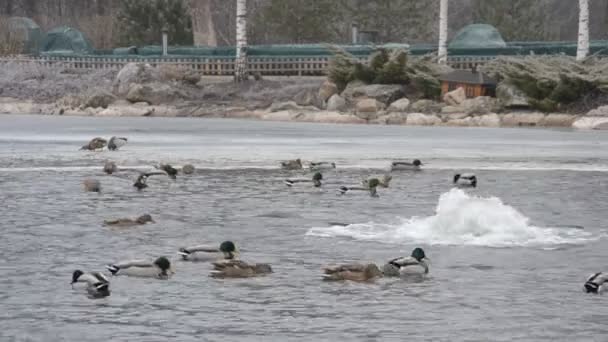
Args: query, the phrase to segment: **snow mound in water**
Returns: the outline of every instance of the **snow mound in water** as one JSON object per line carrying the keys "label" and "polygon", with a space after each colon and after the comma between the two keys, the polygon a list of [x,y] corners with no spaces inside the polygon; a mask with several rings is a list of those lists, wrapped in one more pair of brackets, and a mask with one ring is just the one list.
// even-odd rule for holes
{"label": "snow mound in water", "polygon": [[582,243],[594,239],[589,232],[571,228],[561,229],[536,227],[529,224],[529,219],[514,208],[505,204],[497,197],[486,198],[471,196],[459,189],[455,188],[440,196],[435,215],[421,218],[415,217],[404,220],[401,224],[395,225],[371,223],[319,228],[312,228],[306,234],[310,236],[329,237],[348,237],[359,240],[368,240],[392,243],[413,243],[435,245],[468,245],[498,247],[527,246],[534,245],[540,246],[560,244],[573,244]]}

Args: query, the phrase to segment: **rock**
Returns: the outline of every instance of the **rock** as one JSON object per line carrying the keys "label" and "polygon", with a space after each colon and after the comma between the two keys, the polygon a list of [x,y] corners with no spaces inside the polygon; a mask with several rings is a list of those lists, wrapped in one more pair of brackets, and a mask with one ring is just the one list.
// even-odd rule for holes
{"label": "rock", "polygon": [[182,167],[182,172],[185,174],[189,175],[194,173],[195,172],[195,168],[194,166],[190,164],[187,164]]}
{"label": "rock", "polygon": [[114,81],[114,91],[119,95],[124,95],[128,93],[133,83],[146,83],[158,79],[158,72],[153,67],[148,64],[140,63],[127,63],[118,73]]}
{"label": "rock", "polygon": [[467,99],[466,94],[464,88],[460,87],[455,90],[446,93],[443,97],[443,101],[448,105],[453,106],[457,106],[461,104]]}
{"label": "rock", "polygon": [[374,99],[386,105],[391,103],[401,98],[405,95],[404,87],[400,85],[392,85],[374,84],[372,85],[364,85],[353,88],[345,97],[344,93],[347,91],[345,90],[342,95],[347,101],[353,101],[358,98],[369,98]]}
{"label": "rock", "polygon": [[498,114],[494,113],[478,116],[473,118],[474,121],[476,126],[483,127],[500,127],[501,124],[501,120]]}
{"label": "rock", "polygon": [[341,95],[347,102],[351,102],[354,98],[353,93],[357,88],[362,87],[366,85],[364,82],[357,80],[348,83],[344,90],[342,91]]}
{"label": "rock", "polygon": [[445,105],[431,100],[423,99],[424,100],[419,100],[413,103],[410,107],[410,112],[415,113],[423,113],[428,114],[435,113],[439,113]]}
{"label": "rock", "polygon": [[56,101],[56,104],[61,107],[72,108],[77,108],[81,106],[83,104],[84,100],[82,97],[74,94],[69,94],[65,96]]}
{"label": "rock", "polygon": [[481,96],[470,99],[466,99],[460,106],[464,109],[464,112],[470,115],[479,114],[486,114],[498,112],[501,109],[497,99],[491,97],[485,96]]}
{"label": "rock", "polygon": [[572,124],[572,128],[583,129],[608,130],[608,117],[592,116],[586,116],[578,119]]}
{"label": "rock", "polygon": [[407,122],[408,113],[397,112],[394,112],[382,117],[382,120],[383,118],[385,124],[394,125],[405,125]]}
{"label": "rock", "polygon": [[545,116],[543,113],[529,112],[527,113],[511,113],[502,115],[501,122],[501,126],[537,126],[541,123]]}
{"label": "rock", "polygon": [[116,98],[113,94],[106,90],[97,88],[88,93],[85,97],[83,105],[86,108],[90,107],[93,108],[106,108],[116,100]]}
{"label": "rock", "polygon": [[597,117],[608,117],[608,106],[602,106],[588,112],[586,115],[586,116]]}
{"label": "rock", "polygon": [[365,98],[357,101],[356,106],[356,115],[362,119],[371,120],[376,118],[377,114],[380,110],[384,109],[384,104],[375,99],[369,98]]}
{"label": "rock", "polygon": [[323,108],[325,100],[321,100],[316,89],[303,89],[296,94],[293,99],[296,104],[302,106],[313,106],[317,108]]}
{"label": "rock", "polygon": [[150,106],[146,107],[140,106],[109,106],[108,108],[103,110],[97,114],[97,116],[114,117],[120,117],[124,116],[127,117],[150,116],[154,112],[154,108]]}
{"label": "rock", "polygon": [[441,124],[441,119],[434,115],[428,115],[421,113],[411,113],[407,115],[406,124],[409,125],[418,125],[422,126],[435,125]]}
{"label": "rock", "polygon": [[571,127],[574,122],[577,118],[577,115],[565,114],[547,114],[542,121],[541,119],[540,125],[548,127]]}
{"label": "rock", "polygon": [[303,107],[298,105],[296,102],[292,101],[287,101],[285,102],[276,102],[272,103],[268,110],[271,112],[275,112],[291,110],[300,110],[304,109]]}
{"label": "rock", "polygon": [[393,102],[392,102],[388,108],[388,112],[406,112],[408,109],[410,105],[410,100],[406,98],[402,98],[398,100]]}
{"label": "rock", "polygon": [[496,89],[496,95],[499,100],[504,107],[529,107],[530,105],[527,96],[520,90],[514,86],[503,82],[498,85]]}
{"label": "rock", "polygon": [[126,99],[132,103],[145,102],[154,105],[172,103],[178,100],[185,98],[185,95],[178,90],[168,84],[156,83],[150,83],[145,85],[139,84],[132,84],[128,93]]}
{"label": "rock", "polygon": [[464,108],[463,108],[459,106],[453,106],[449,105],[442,108],[441,109],[441,113],[443,114],[456,115],[462,115],[462,116],[458,118],[461,118],[469,115],[467,113],[466,115]]}
{"label": "rock", "polygon": [[461,127],[467,127],[476,126],[475,121],[474,123],[473,117],[467,116],[468,117],[460,118],[448,119],[445,124],[446,126]]}
{"label": "rock", "polygon": [[282,110],[284,111],[279,111],[267,113],[262,116],[262,120],[275,121],[291,121],[295,119],[298,114],[297,112],[288,110]]}
{"label": "rock", "polygon": [[334,94],[328,99],[326,109],[329,111],[345,111],[346,109],[346,102],[340,95],[336,94]]}
{"label": "rock", "polygon": [[328,80],[325,80],[321,85],[318,91],[318,97],[321,101],[325,102],[333,95],[338,93],[339,92],[338,88],[336,84]]}

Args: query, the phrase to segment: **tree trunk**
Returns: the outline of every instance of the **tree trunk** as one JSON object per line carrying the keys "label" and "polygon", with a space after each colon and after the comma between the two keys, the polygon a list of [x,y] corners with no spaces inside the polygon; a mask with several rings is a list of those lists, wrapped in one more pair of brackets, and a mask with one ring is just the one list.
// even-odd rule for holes
{"label": "tree trunk", "polygon": [[438,58],[438,62],[441,64],[447,64],[448,58],[447,44],[448,32],[448,0],[440,0],[439,23],[439,35]]}
{"label": "tree trunk", "polygon": [[194,45],[217,46],[217,33],[215,29],[215,23],[213,19],[212,2],[211,0],[190,0],[190,8],[192,19],[194,41]]}
{"label": "tree trunk", "polygon": [[578,42],[577,53],[576,60],[580,61],[585,59],[589,53],[589,0],[579,0],[579,19]]}
{"label": "tree trunk", "polygon": [[236,19],[236,53],[235,76],[235,81],[240,82],[246,80],[248,75],[247,68],[247,15],[246,0],[237,0]]}

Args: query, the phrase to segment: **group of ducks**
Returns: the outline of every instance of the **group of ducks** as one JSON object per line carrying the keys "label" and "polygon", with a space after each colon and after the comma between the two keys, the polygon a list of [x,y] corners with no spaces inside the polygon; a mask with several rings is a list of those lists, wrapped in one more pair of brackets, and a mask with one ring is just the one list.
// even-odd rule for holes
{"label": "group of ducks", "polygon": [[[341,281],[348,280],[358,282],[372,281],[381,277],[422,277],[429,273],[428,260],[423,249],[415,248],[409,257],[401,257],[390,260],[383,266],[382,270],[375,264],[351,263],[327,266],[323,268],[322,280],[335,281]],[[271,265],[264,263],[251,263],[239,259],[239,253],[235,244],[231,241],[224,241],[216,248],[203,245],[179,248],[178,254],[183,261],[210,262],[212,266],[210,276],[216,278],[245,278],[266,275],[273,272]],[[112,276],[120,276],[143,277],[167,280],[175,273],[171,262],[166,256],[161,256],[153,261],[139,260],[124,261],[105,266]],[[81,270],[75,270],[72,275],[71,287],[85,290],[89,298],[103,298],[110,295],[110,282],[107,276],[100,272],[90,272],[86,273]]]}

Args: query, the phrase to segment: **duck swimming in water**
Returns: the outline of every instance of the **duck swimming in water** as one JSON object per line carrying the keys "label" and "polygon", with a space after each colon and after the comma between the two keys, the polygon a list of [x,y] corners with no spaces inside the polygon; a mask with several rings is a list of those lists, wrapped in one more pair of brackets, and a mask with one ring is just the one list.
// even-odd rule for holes
{"label": "duck swimming in water", "polygon": [[331,170],[336,168],[336,164],[333,162],[312,162],[309,165],[309,169],[312,171]]}
{"label": "duck swimming in water", "polygon": [[301,170],[303,167],[301,160],[302,159],[297,159],[293,160],[285,161],[281,162],[281,168],[284,170]]}
{"label": "duck swimming in water", "polygon": [[149,173],[140,173],[136,181],[133,185],[135,187],[139,190],[142,190],[148,187],[147,182],[147,180],[150,176],[155,175],[165,175],[165,173],[157,172],[151,172]]}
{"label": "duck swimming in water", "polygon": [[372,178],[363,180],[362,183],[363,186],[369,188],[370,186],[370,181],[374,180],[375,179],[379,182],[377,186],[384,188],[388,188],[390,183],[392,179],[392,175],[386,174],[379,178],[376,178]]}
{"label": "duck swimming in water", "polygon": [[383,276],[382,272],[374,263],[366,264],[353,263],[351,264],[345,264],[330,266],[324,268],[323,280],[334,281],[340,281],[347,280],[361,282],[372,281]]}
{"label": "duck swimming in water", "polygon": [[94,179],[86,179],[83,181],[84,191],[87,192],[101,192],[101,184],[98,180]]}
{"label": "duck swimming in water", "polygon": [[88,143],[80,148],[80,150],[88,150],[93,151],[97,150],[102,149],[106,146],[107,142],[106,140],[102,138],[97,137],[95,138],[94,138]]}
{"label": "duck swimming in water", "polygon": [[98,272],[85,273],[80,270],[74,270],[71,284],[73,288],[77,284],[85,284],[87,293],[90,298],[101,298],[106,297],[110,295],[109,285],[109,281],[102,273]]}
{"label": "duck swimming in water", "polygon": [[428,263],[424,250],[421,248],[415,248],[412,252],[410,257],[402,257],[393,259],[383,266],[383,271],[385,276],[395,276],[420,275],[428,274],[429,270]]}
{"label": "duck swimming in water", "polygon": [[121,147],[127,144],[128,139],[123,137],[118,137],[114,136],[110,138],[110,139],[107,146],[110,151],[115,151],[119,149]]}
{"label": "duck swimming in water", "polygon": [[459,187],[476,187],[477,183],[477,179],[475,175],[470,173],[466,173],[468,174],[455,174],[453,180],[453,184],[454,184]]}
{"label": "duck swimming in water", "polygon": [[271,266],[265,263],[248,263],[244,261],[235,259],[228,259],[215,262],[212,263],[214,268],[209,275],[215,278],[245,278],[259,276],[269,274],[273,272]]}
{"label": "duck swimming in water", "polygon": [[364,191],[369,192],[370,196],[373,197],[380,197],[377,193],[377,187],[379,186],[380,182],[377,178],[372,178],[367,181],[367,185],[359,187],[355,186],[348,187],[344,186],[340,187],[339,192],[342,196],[343,195],[347,192],[352,191]]}
{"label": "duck swimming in water", "polygon": [[604,290],[604,285],[608,280],[608,274],[601,272],[599,272],[594,274],[589,277],[584,285],[584,289],[586,293],[601,294]]}
{"label": "duck swimming in water", "polygon": [[112,174],[118,171],[117,165],[113,162],[111,161],[107,161],[104,165],[103,171],[107,174],[111,175]]}
{"label": "duck swimming in water", "polygon": [[300,178],[296,179],[287,179],[283,182],[289,187],[292,187],[294,184],[299,183],[308,183],[312,182],[313,186],[318,188],[322,186],[321,182],[323,178],[322,174],[320,172],[316,172],[313,176],[312,179],[304,179]]}
{"label": "duck swimming in water", "polygon": [[391,164],[390,170],[393,171],[399,171],[403,170],[418,171],[420,170],[422,165],[423,165],[421,161],[417,159],[415,159],[411,162],[401,161],[393,161]]}
{"label": "duck swimming in water", "polygon": [[140,225],[144,225],[148,223],[155,223],[150,214],[145,214],[140,216],[135,220],[128,218],[124,218],[112,220],[105,220],[104,223],[105,226],[129,227]]}
{"label": "duck swimming in water", "polygon": [[195,168],[194,166],[190,164],[187,164],[182,167],[182,173],[188,175],[193,174],[195,172]]}
{"label": "duck swimming in water", "polygon": [[169,279],[174,272],[172,270],[170,261],[165,257],[159,257],[153,262],[137,260],[121,262],[109,265],[106,266],[113,276],[123,275],[137,277],[151,277],[159,279]]}
{"label": "duck swimming in water", "polygon": [[172,166],[168,164],[160,164],[157,168],[163,171],[172,179],[176,179],[177,173],[178,175],[178,170],[176,169]]}
{"label": "duck swimming in water", "polygon": [[235,244],[231,241],[225,241],[220,244],[219,248],[201,245],[189,247],[184,247],[180,248],[178,253],[184,261],[215,261],[224,259],[229,260],[238,258],[238,251]]}

